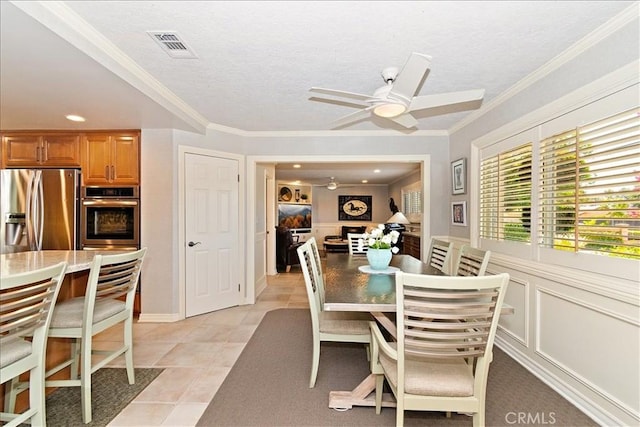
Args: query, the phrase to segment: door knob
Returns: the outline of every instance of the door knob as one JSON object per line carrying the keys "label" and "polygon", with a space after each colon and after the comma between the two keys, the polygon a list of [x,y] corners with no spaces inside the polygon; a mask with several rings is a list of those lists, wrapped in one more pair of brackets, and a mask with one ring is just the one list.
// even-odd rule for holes
{"label": "door knob", "polygon": [[201,243],[202,242],[196,242],[190,241],[189,243],[188,241],[188,246],[191,247],[195,246]]}

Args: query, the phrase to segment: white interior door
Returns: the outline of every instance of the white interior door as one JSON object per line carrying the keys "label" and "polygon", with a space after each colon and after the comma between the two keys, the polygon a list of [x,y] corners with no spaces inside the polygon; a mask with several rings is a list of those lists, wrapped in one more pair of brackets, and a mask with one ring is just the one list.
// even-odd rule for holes
{"label": "white interior door", "polygon": [[185,153],[185,238],[187,243],[185,260],[186,276],[185,316],[189,317],[240,304],[239,228],[238,219],[240,214],[239,205],[238,161],[210,156]]}

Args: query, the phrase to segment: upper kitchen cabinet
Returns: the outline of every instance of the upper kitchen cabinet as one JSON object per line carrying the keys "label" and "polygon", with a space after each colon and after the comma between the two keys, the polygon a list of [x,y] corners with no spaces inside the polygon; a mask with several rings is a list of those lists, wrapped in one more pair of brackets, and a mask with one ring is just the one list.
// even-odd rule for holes
{"label": "upper kitchen cabinet", "polygon": [[22,132],[2,133],[2,166],[6,168],[29,167],[43,168],[50,167],[80,167],[80,134],[62,133]]}
{"label": "upper kitchen cabinet", "polygon": [[139,174],[140,132],[114,132],[112,133],[86,133],[82,139],[82,161],[83,185],[139,185]]}

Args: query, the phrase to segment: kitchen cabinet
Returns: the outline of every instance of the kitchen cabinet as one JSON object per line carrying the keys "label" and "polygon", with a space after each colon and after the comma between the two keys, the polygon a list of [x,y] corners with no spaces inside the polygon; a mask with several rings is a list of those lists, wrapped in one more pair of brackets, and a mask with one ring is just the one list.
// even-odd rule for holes
{"label": "kitchen cabinet", "polygon": [[414,257],[421,260],[421,241],[420,237],[414,235],[408,234],[403,234],[403,253]]}
{"label": "kitchen cabinet", "polygon": [[3,168],[46,167],[80,167],[80,133],[46,133],[26,132],[2,133],[2,164]]}
{"label": "kitchen cabinet", "polygon": [[83,135],[81,147],[82,154],[81,156],[84,185],[139,185],[139,174],[140,132],[118,132],[116,133],[87,133]]}

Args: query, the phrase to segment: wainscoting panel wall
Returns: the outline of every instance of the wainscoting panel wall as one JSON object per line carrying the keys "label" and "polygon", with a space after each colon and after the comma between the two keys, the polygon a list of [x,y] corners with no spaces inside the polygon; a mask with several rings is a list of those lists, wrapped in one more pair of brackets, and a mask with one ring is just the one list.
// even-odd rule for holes
{"label": "wainscoting panel wall", "polygon": [[[523,347],[528,347],[530,343],[529,340],[529,283],[524,279],[517,277],[512,274],[509,282],[507,295],[505,297],[505,303],[513,307],[515,311],[513,315],[502,316],[499,323],[499,331],[509,336]],[[494,274],[498,272],[487,269],[486,275]]]}
{"label": "wainscoting panel wall", "polygon": [[602,425],[640,425],[640,420],[640,320],[640,300],[630,291],[604,292],[601,284],[603,279],[597,275],[576,277],[575,272],[553,268],[537,263],[510,258],[493,252],[487,273],[509,272],[511,279],[505,302],[515,308],[515,314],[501,318],[496,344],[570,401]]}

